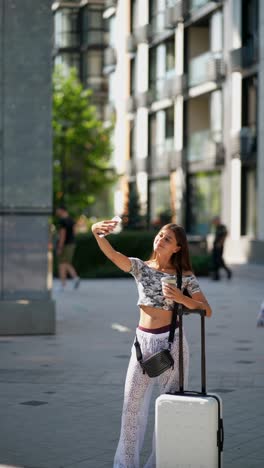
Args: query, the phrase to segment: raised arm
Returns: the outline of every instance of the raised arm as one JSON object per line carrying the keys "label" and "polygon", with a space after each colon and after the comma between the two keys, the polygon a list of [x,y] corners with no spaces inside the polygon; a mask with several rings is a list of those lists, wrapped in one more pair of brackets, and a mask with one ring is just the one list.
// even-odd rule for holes
{"label": "raised arm", "polygon": [[106,257],[114,263],[117,267],[126,272],[129,272],[131,268],[131,263],[129,258],[121,253],[116,251],[105,237],[100,237],[100,234],[103,234],[105,236],[111,233],[118,222],[111,220],[106,220],[93,224],[91,228],[99,247]]}

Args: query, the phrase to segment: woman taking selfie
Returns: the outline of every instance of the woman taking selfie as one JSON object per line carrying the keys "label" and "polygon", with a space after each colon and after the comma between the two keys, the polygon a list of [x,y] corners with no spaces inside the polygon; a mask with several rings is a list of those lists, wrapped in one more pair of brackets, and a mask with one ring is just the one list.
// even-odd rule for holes
{"label": "woman taking selfie", "polygon": [[[208,303],[191,268],[187,238],[183,228],[175,224],[168,224],[163,227],[154,238],[152,255],[148,261],[126,256],[114,249],[105,237],[113,231],[118,222],[111,220],[95,223],[92,227],[92,231],[102,252],[120,269],[130,274],[135,278],[138,289],[139,298],[137,303],[140,313],[136,336],[127,372],[124,394],[124,399],[120,437],[114,461],[113,468],[140,468],[140,454],[143,444],[147,421],[150,400],[153,384],[157,381],[159,385],[160,394],[178,390],[179,386],[178,360],[179,356],[178,322],[175,323],[175,334],[170,350],[170,354],[174,363],[156,377],[149,376],[148,371],[142,368],[142,362],[151,357],[156,353],[168,348],[168,339],[170,335],[172,316],[175,304],[181,304],[190,309],[205,309],[207,318],[211,316],[212,312]],[[186,386],[188,381],[189,361],[189,353],[187,341],[184,335],[183,343],[184,379]],[[155,468],[155,448],[153,442],[153,450],[144,468]],[[181,290],[176,287],[176,277],[181,279]],[[173,280],[173,284],[165,283],[167,279]],[[138,352],[141,353],[142,360],[140,362]]]}

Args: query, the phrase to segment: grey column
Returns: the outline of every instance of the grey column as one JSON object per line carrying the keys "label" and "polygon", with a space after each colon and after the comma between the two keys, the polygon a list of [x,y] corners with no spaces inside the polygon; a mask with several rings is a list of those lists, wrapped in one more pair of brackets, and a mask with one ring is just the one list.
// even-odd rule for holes
{"label": "grey column", "polygon": [[[257,165],[257,239],[264,242],[264,2],[260,0],[259,5],[259,68],[258,81],[259,85],[258,90],[258,129],[257,140],[258,144]],[[263,242],[262,244],[262,252],[263,250]]]}
{"label": "grey column", "polygon": [[52,23],[51,0],[0,0],[0,159],[0,178],[1,182],[0,205],[0,334],[40,334],[55,332],[55,308],[47,285],[48,265],[48,218],[52,211],[52,151],[51,110],[52,86],[51,82],[52,66],[51,56],[52,44]]}

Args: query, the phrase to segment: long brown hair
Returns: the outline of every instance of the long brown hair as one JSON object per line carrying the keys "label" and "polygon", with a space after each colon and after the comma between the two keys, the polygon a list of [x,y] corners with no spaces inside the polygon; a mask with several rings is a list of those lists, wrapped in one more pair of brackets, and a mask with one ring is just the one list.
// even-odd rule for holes
{"label": "long brown hair", "polygon": [[[165,229],[169,229],[173,232],[178,246],[182,247],[178,252],[174,253],[171,257],[171,264],[174,266],[177,273],[180,274],[184,271],[192,270],[192,268],[189,251],[188,243],[185,231],[183,227],[179,225],[172,223],[166,224],[168,225],[163,226],[161,230]],[[150,259],[155,259],[155,252],[152,252]]]}

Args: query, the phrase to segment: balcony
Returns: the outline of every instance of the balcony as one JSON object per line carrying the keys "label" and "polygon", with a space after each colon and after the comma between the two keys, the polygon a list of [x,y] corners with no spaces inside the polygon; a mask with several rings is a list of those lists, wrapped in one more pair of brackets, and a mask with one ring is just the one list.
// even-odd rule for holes
{"label": "balcony", "polygon": [[88,31],[84,31],[83,34],[83,41],[82,48],[85,49],[91,47],[105,47],[107,44],[107,35],[104,30],[90,30]]}
{"label": "balcony", "polygon": [[185,17],[187,13],[186,2],[182,0],[176,0],[174,5],[167,6],[165,10],[165,28],[168,29],[173,29],[179,24],[177,23],[183,22]]}
{"label": "balcony", "polygon": [[116,54],[116,50],[112,47],[109,47],[104,50],[104,68],[103,70],[104,74],[108,74],[114,71],[116,66],[117,60]]}
{"label": "balcony", "polygon": [[142,26],[135,29],[133,33],[133,36],[134,34],[136,44],[144,43],[148,43],[150,41],[152,34],[152,29],[150,24],[146,24]]}
{"label": "balcony", "polygon": [[242,127],[240,131],[233,137],[232,142],[232,157],[239,157],[243,163],[248,164],[255,164],[256,160],[257,144],[256,130],[255,127]]}
{"label": "balcony", "polygon": [[103,76],[89,76],[85,79],[87,87],[91,89],[96,92],[103,93],[107,93],[108,89],[108,80]]}
{"label": "balcony", "polygon": [[224,149],[221,141],[222,139],[221,132],[213,134],[211,130],[207,129],[201,131],[192,133],[188,138],[187,151],[187,162],[192,164],[202,163],[211,168],[219,165],[223,165],[225,160]]}
{"label": "balcony", "polygon": [[217,0],[214,1],[210,0],[189,0],[189,11],[194,11],[199,9],[205,6],[206,5],[213,3],[217,3]]}
{"label": "balcony", "polygon": [[55,50],[63,49],[67,49],[69,50],[74,49],[78,49],[80,45],[80,37],[79,33],[72,31],[73,32],[67,31],[63,32],[55,32],[55,36],[54,45]]}
{"label": "balcony", "polygon": [[175,163],[174,159],[175,159],[176,152],[174,148],[174,140],[175,139],[171,138],[164,141],[163,143],[151,146],[150,151],[149,165],[150,175],[168,175]]}
{"label": "balcony", "polygon": [[139,172],[147,172],[148,169],[147,164],[148,166],[148,161],[146,157],[144,158],[137,158],[135,152],[136,151],[130,151],[130,159],[126,161],[126,171],[129,176],[134,176]]}
{"label": "balcony", "polygon": [[[167,73],[165,77],[159,78],[154,81],[150,84],[150,88],[145,98],[145,105],[146,107],[150,106],[153,102],[165,100],[169,99],[173,99],[182,93],[183,85],[183,76],[176,74],[175,70]],[[142,103],[142,99],[140,102]]]}
{"label": "balcony", "polygon": [[246,68],[248,68],[252,66],[258,62],[258,48],[257,41],[248,41],[248,44],[240,48],[232,50],[230,54],[231,54],[231,63],[232,71],[240,71]]}
{"label": "balcony", "polygon": [[185,0],[184,4],[185,3],[186,7],[185,7],[188,11],[189,16],[194,20],[199,19],[208,15],[214,11],[217,8],[218,4],[222,3],[222,0]]}
{"label": "balcony", "polygon": [[194,58],[190,61],[188,79],[188,86],[191,87],[197,86],[207,82],[217,82],[223,78],[225,74],[225,67],[221,52],[220,53],[207,52]]}

